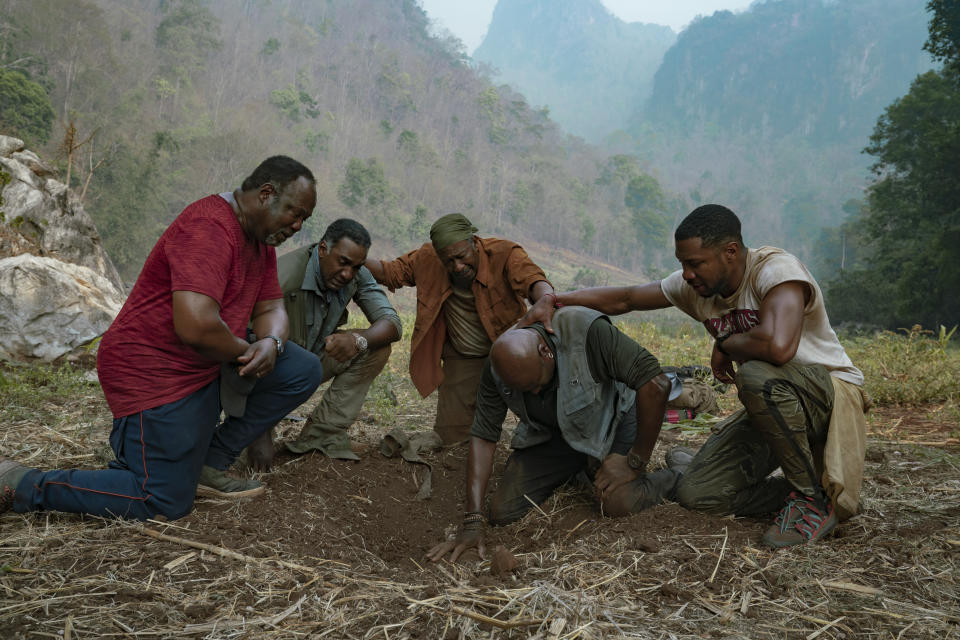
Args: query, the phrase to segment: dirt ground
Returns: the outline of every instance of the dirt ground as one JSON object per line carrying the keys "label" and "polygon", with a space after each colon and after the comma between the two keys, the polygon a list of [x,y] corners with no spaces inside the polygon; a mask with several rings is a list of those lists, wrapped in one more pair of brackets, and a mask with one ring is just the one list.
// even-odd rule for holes
{"label": "dirt ground", "polygon": [[[772,553],[759,544],[770,519],[710,518],[669,503],[621,520],[601,517],[588,490],[568,487],[512,526],[488,529],[489,550],[502,546],[519,561],[516,569],[499,574],[474,553],[457,564],[427,562],[425,551],[452,533],[462,517],[466,450],[462,445],[424,456],[433,467],[431,498],[416,499],[426,468],[378,452],[379,429],[369,414],[354,435],[360,462],[333,461],[320,455],[279,455],[275,471],[262,477],[269,490],[264,497],[240,502],[199,499],[193,513],[177,522],[136,524],[61,514],[0,515],[0,638],[200,637],[205,638],[694,638],[960,638],[960,447],[957,424],[943,419],[934,406],[908,409],[882,408],[871,413],[863,513],[840,526],[830,542]],[[701,443],[706,434],[675,428],[664,432],[658,455],[675,443]],[[301,424],[285,420],[280,435],[289,438]],[[73,438],[77,458],[87,443]],[[505,445],[498,452],[498,467],[506,458]]]}

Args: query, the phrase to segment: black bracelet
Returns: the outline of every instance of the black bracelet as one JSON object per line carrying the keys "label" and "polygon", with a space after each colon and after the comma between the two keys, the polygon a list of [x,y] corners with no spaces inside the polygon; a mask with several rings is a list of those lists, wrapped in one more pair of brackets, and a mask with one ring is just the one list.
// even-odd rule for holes
{"label": "black bracelet", "polygon": [[730,334],[725,334],[727,335],[718,336],[715,341],[715,344],[718,350],[723,354],[727,356],[731,355],[723,348],[723,342],[730,337]]}

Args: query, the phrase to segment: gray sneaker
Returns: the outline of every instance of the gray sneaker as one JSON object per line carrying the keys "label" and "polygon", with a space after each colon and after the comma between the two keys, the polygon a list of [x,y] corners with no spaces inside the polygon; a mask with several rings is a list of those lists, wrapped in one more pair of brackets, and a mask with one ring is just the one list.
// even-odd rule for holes
{"label": "gray sneaker", "polygon": [[197,489],[196,495],[202,497],[215,497],[232,499],[254,497],[263,494],[265,490],[264,486],[257,480],[250,478],[238,478],[230,476],[226,472],[204,465],[201,472]]}
{"label": "gray sneaker", "polygon": [[696,454],[696,450],[688,447],[676,447],[665,453],[665,463],[669,469],[678,471],[682,473],[686,471],[687,468]]}
{"label": "gray sneaker", "polygon": [[0,458],[0,514],[13,508],[16,487],[27,472],[33,469],[12,460]]}

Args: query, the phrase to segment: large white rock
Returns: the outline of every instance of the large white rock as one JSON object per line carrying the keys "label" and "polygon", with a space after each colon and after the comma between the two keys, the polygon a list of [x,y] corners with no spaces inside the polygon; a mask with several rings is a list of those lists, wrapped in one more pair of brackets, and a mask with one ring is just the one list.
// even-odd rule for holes
{"label": "large white rock", "polygon": [[0,223],[0,258],[21,253],[24,246],[31,245],[31,253],[89,267],[109,280],[117,287],[123,287],[120,276],[102,245],[101,239],[92,219],[62,182],[55,179],[53,170],[31,151],[23,149],[23,143],[18,139],[0,135],[0,168],[11,176],[13,180],[1,191],[4,203],[0,208],[4,215]]}
{"label": "large white rock", "polygon": [[12,153],[24,150],[24,142],[17,138],[9,136],[0,135],[0,157],[6,157],[11,155]]}
{"label": "large white rock", "polygon": [[0,358],[10,360],[37,360],[50,361],[71,353],[104,333],[119,311],[125,298],[123,291],[109,279],[87,267],[46,257],[23,254],[0,260]]}

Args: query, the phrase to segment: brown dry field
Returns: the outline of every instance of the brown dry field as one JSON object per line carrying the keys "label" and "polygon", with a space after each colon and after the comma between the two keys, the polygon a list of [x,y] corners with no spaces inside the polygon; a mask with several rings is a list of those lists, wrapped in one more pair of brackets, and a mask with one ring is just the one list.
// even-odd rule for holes
{"label": "brown dry field", "polygon": [[[200,499],[190,516],[172,523],[130,523],[55,513],[0,515],[0,638],[536,638],[540,639],[653,638],[891,638],[960,638],[960,446],[955,415],[938,406],[876,408],[870,415],[863,513],[840,526],[831,541],[772,553],[759,544],[769,520],[705,517],[670,503],[624,519],[602,518],[588,490],[565,488],[518,524],[488,530],[488,547],[502,546],[520,561],[516,570],[499,576],[475,553],[458,564],[425,562],[424,551],[450,534],[463,513],[465,447],[452,447],[427,457],[433,466],[433,496],[426,502],[415,499],[425,468],[379,454],[378,440],[390,427],[430,428],[434,401],[413,399],[401,382],[404,376],[392,362],[352,432],[360,462],[332,461],[318,455],[280,456],[275,471],[262,477],[269,488],[265,497],[239,502]],[[109,458],[107,439],[109,416],[97,383],[88,382],[70,397],[43,401],[37,409],[4,412],[0,452],[40,466],[97,468]],[[673,444],[703,442],[704,432],[675,428],[665,432],[656,457]],[[301,422],[284,420],[279,436],[294,436]],[[320,397],[320,391],[298,414],[301,418]],[[497,460],[501,466],[508,450],[503,445]]]}

